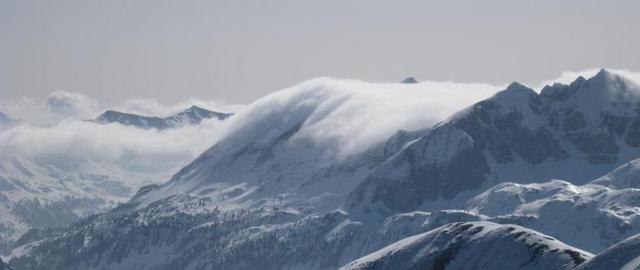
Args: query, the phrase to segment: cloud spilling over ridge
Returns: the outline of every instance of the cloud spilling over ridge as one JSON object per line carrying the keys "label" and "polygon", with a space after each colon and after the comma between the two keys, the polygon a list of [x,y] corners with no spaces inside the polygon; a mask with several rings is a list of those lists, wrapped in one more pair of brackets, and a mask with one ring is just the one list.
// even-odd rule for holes
{"label": "cloud spilling over ridge", "polygon": [[251,129],[259,130],[258,126],[266,122],[275,125],[287,119],[305,122],[295,137],[301,139],[309,139],[330,149],[336,150],[343,156],[363,151],[372,145],[383,141],[400,129],[413,130],[431,126],[459,110],[493,94],[503,87],[484,84],[474,84],[446,82],[423,82],[416,84],[386,83],[372,83],[360,81],[320,78],[307,81],[300,84],[264,97],[246,107],[231,120],[229,133],[233,134],[251,132]]}

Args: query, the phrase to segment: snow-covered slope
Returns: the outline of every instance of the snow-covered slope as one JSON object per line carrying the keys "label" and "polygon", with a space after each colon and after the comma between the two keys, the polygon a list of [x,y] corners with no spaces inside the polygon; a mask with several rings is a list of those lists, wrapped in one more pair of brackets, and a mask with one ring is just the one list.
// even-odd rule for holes
{"label": "snow-covered slope", "polygon": [[612,189],[595,184],[577,186],[565,181],[556,180],[539,184],[532,184],[502,183],[468,201],[467,206],[469,211],[499,219],[501,223],[514,223],[534,229],[553,236],[567,243],[592,252],[598,252],[619,241],[631,235],[640,233],[640,208],[637,207],[640,200],[640,190],[635,188],[629,189]]}
{"label": "snow-covered slope", "polygon": [[446,121],[434,127],[432,131],[417,140],[380,166],[352,192],[347,201],[347,210],[361,216],[384,215],[423,208],[432,209],[442,207],[461,207],[466,199],[497,183],[508,181],[523,183],[539,182],[554,179],[564,179],[577,184],[585,183],[640,155],[640,143],[636,142],[640,129],[640,87],[621,77],[602,69],[597,75],[587,80],[581,77],[569,85],[557,84],[544,88],[539,95],[531,89],[517,83],[511,84],[507,89],[456,114]]}
{"label": "snow-covered slope", "polygon": [[617,189],[640,188],[640,159],[635,159],[617,168],[611,172],[591,182],[591,183],[596,184],[602,185],[613,189]]}
{"label": "snow-covered slope", "polygon": [[233,114],[212,111],[195,106],[193,106],[177,114],[163,118],[150,116],[144,116],[110,110],[105,111],[105,112],[92,121],[103,124],[112,123],[116,123],[133,126],[146,129],[151,128],[160,129],[178,128],[188,125],[194,125],[199,124],[202,120],[212,118],[224,120]]}
{"label": "snow-covered slope", "polygon": [[88,161],[78,162],[69,162],[65,164],[60,160],[55,164],[44,162],[35,162],[26,158],[12,156],[8,157],[3,155],[0,159],[0,251],[4,252],[23,234],[30,229],[40,229],[58,227],[62,227],[89,215],[102,212],[130,198],[139,187],[152,183],[157,176],[129,172]]}
{"label": "snow-covered slope", "polygon": [[407,270],[430,269],[571,269],[589,259],[592,255],[587,252],[574,248],[543,234],[515,225],[500,225],[488,222],[471,222],[469,223],[452,223],[422,234],[415,235],[401,240],[371,254],[356,260],[341,268],[342,270],[371,269]]}
{"label": "snow-covered slope", "polygon": [[584,270],[606,270],[610,269],[631,270],[635,270],[640,269],[640,235],[636,235],[618,243],[610,247],[578,267],[577,269]]}

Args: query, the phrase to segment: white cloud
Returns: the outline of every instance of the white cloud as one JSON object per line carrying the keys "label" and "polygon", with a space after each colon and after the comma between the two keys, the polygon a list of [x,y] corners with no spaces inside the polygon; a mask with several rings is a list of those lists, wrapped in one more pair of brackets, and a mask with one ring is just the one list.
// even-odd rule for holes
{"label": "white cloud", "polygon": [[63,91],[55,91],[48,96],[45,102],[46,107],[50,112],[63,117],[68,117],[76,119],[83,119],[92,117],[98,110],[98,102],[92,98],[82,94],[78,93]]}

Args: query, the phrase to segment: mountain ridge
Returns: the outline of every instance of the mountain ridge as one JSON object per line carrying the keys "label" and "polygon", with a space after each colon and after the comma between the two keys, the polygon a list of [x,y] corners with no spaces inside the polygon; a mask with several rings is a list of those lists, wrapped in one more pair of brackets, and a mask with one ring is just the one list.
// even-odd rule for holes
{"label": "mountain ridge", "polygon": [[196,125],[205,119],[214,118],[220,120],[224,120],[234,114],[230,113],[224,113],[208,110],[194,105],[174,115],[165,117],[147,116],[110,110],[106,111],[96,118],[90,121],[103,124],[116,123],[148,129],[153,128],[161,130],[181,127],[187,125]]}
{"label": "mountain ridge", "polygon": [[[348,212],[369,211],[379,211],[383,216],[394,211],[409,211],[432,204],[440,200],[463,201],[467,198],[456,199],[467,191],[476,192],[499,182],[511,179],[524,183],[560,179],[579,184],[589,181],[640,155],[640,149],[633,138],[640,127],[640,88],[619,76],[603,70],[583,83],[578,78],[573,85],[577,85],[574,94],[565,99],[558,99],[540,94],[518,83],[513,83],[504,90],[455,114],[376,169],[347,199]],[[614,93],[606,99],[591,98],[591,92]],[[609,105],[593,107],[592,103]],[[603,81],[614,85],[602,85]],[[379,205],[372,208],[366,205]]]}

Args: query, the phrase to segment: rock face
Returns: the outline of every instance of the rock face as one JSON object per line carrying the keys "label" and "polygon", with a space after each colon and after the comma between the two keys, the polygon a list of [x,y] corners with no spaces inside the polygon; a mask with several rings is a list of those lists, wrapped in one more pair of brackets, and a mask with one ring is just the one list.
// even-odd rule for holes
{"label": "rock face", "polygon": [[118,123],[125,125],[133,126],[147,129],[152,128],[161,130],[165,129],[176,128],[188,125],[198,125],[202,120],[212,118],[224,120],[233,114],[227,113],[223,113],[212,111],[195,106],[193,106],[175,115],[162,118],[161,117],[145,116],[108,110],[92,121],[105,124],[110,123]]}
{"label": "rock face", "polygon": [[579,78],[570,85],[555,84],[544,88],[540,94],[522,85],[515,83],[493,97],[476,104],[440,124],[380,166],[352,192],[347,201],[347,209],[355,213],[385,215],[421,208],[439,207],[443,201],[464,202],[469,196],[501,181],[515,181],[522,183],[538,182],[553,179],[564,179],[577,184],[585,183],[640,155],[640,144],[635,142],[640,124],[640,87],[618,76],[603,70],[591,79]]}
{"label": "rock face", "polygon": [[415,235],[401,240],[384,248],[352,262],[341,268],[341,270],[378,270],[459,269],[572,269],[588,260],[592,255],[587,252],[571,247],[548,236],[516,225],[502,225],[486,222],[472,222],[468,223],[452,223],[422,234]]}

